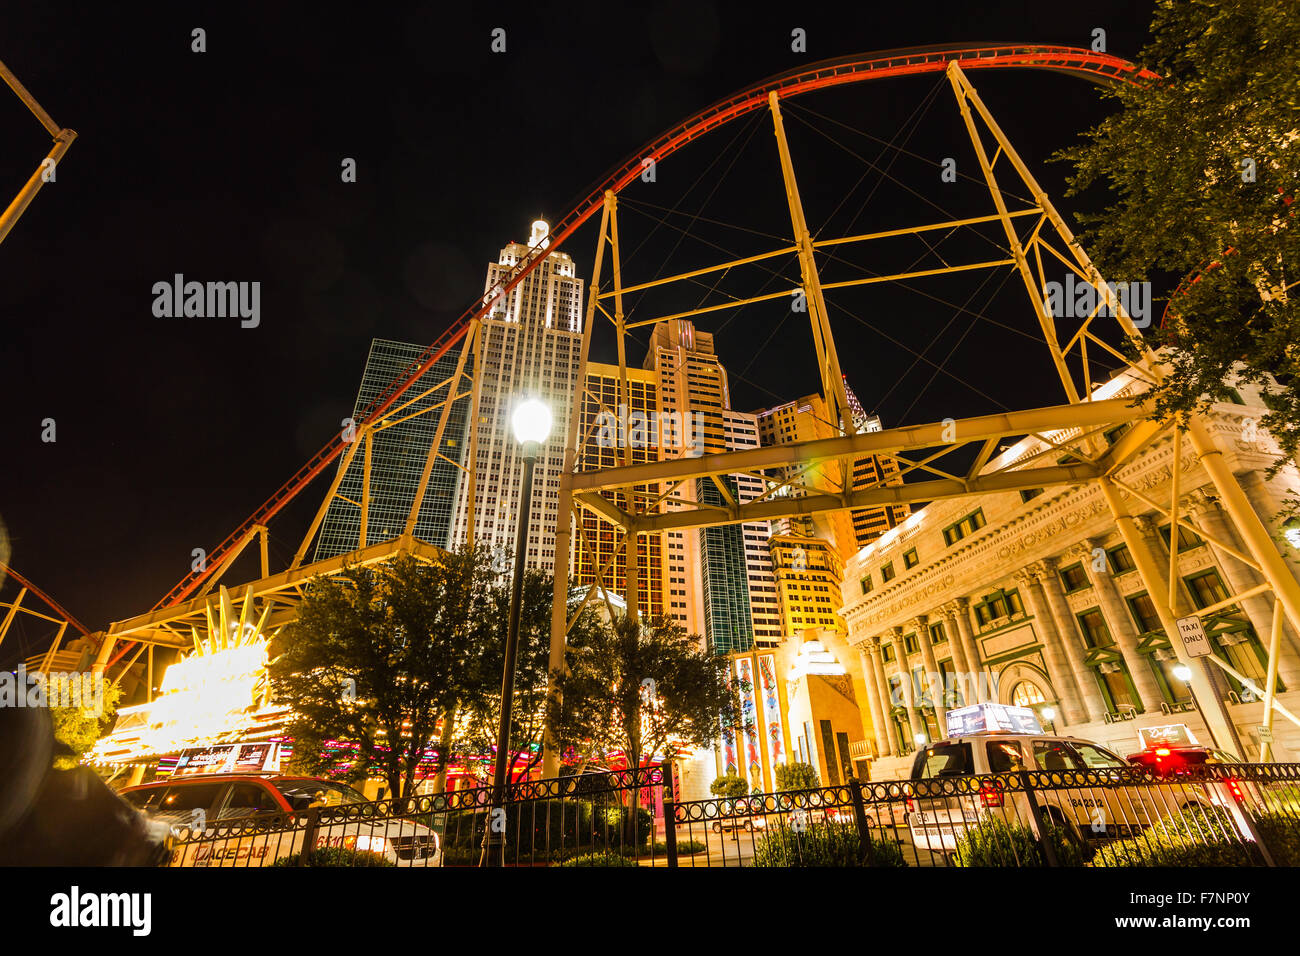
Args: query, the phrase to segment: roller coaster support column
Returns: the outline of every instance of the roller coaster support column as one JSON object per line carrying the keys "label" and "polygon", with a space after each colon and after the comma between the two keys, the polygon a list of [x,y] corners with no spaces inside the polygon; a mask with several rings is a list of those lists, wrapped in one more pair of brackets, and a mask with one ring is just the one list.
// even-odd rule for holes
{"label": "roller coaster support column", "polygon": [[[559,476],[551,632],[548,666],[548,706],[558,706],[559,698],[554,676],[563,669],[566,637],[568,629],[568,594],[574,520],[572,476],[577,466],[577,454],[581,439],[582,407],[584,403],[589,349],[595,315],[609,222],[615,198],[612,191],[606,190],[580,348],[578,380],[566,430],[562,467]],[[552,733],[549,711],[543,737],[543,778],[548,779],[558,776],[559,754]]]}
{"label": "roller coaster support column", "polygon": [[70,147],[77,135],[73,130],[60,128],[5,65],[0,61],[0,75],[54,138],[54,144],[46,158],[35,171],[12,202],[0,215],[0,242],[2,242],[45,183],[54,180],[54,172],[57,168],[57,164]]}
{"label": "roller coaster support column", "polygon": [[[799,257],[802,278],[822,380],[824,395],[833,424],[844,434],[852,434],[856,431],[848,401],[821,285],[815,262],[813,240],[808,230],[784,129],[777,92],[772,90],[767,98],[772,113],[786,195]],[[848,491],[847,482],[842,490]]]}

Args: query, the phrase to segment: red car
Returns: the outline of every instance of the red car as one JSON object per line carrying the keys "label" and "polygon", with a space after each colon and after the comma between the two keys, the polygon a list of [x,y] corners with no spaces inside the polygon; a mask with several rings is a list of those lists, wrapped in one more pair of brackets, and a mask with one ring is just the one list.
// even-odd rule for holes
{"label": "red car", "polygon": [[1158,776],[1174,776],[1185,772],[1189,769],[1208,764],[1238,764],[1240,760],[1228,752],[1202,746],[1180,746],[1156,745],[1134,754],[1129,755],[1126,759],[1133,765],[1154,771]]}

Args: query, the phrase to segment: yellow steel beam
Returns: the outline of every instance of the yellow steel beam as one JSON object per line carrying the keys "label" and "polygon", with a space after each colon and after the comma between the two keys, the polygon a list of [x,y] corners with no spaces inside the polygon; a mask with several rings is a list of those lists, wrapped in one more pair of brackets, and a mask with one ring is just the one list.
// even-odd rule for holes
{"label": "yellow steel beam", "polygon": [[1133,405],[1128,399],[1107,400],[1045,407],[935,423],[897,427],[878,431],[721,453],[576,473],[572,479],[574,489],[584,491],[610,489],[629,484],[640,484],[805,464],[833,458],[859,458],[878,453],[893,453],[1044,431],[1118,423],[1138,420],[1149,414],[1146,404]]}
{"label": "yellow steel beam", "polygon": [[779,518],[858,509],[890,504],[905,504],[999,492],[1031,489],[1063,484],[1082,484],[1100,477],[1099,470],[1090,465],[1047,467],[982,476],[972,480],[938,479],[852,491],[841,495],[827,494],[780,498],[742,504],[736,509],[703,509],[637,516],[636,527],[643,533],[757,521],[771,521]]}

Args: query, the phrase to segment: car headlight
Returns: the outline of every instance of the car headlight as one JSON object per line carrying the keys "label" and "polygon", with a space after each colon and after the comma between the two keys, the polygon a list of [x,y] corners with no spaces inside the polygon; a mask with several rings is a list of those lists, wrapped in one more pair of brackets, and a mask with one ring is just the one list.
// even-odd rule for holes
{"label": "car headlight", "polygon": [[381,836],[362,835],[356,838],[356,849],[363,852],[386,853],[388,848],[386,839]]}

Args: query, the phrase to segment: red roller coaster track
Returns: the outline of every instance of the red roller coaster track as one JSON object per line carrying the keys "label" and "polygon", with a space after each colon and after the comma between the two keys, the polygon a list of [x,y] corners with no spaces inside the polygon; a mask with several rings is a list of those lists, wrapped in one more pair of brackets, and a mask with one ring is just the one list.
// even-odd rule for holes
{"label": "red roller coaster track", "polygon": [[[617,193],[642,173],[642,159],[651,158],[657,163],[707,133],[753,111],[766,108],[771,90],[786,98],[827,88],[885,78],[941,72],[954,60],[964,69],[1031,69],[1061,72],[1102,84],[1124,83],[1145,84],[1158,80],[1158,75],[1119,57],[1071,47],[1017,44],[989,44],[970,46],[928,47],[879,52],[825,61],[807,68],[773,77],[714,104],[660,135],[617,167],[552,228],[549,252],[557,249],[602,206],[606,190]],[[206,570],[186,576],[155,605],[155,610],[182,602],[220,565],[225,557],[255,525],[265,524],[339,456],[347,443],[338,434],[208,556]],[[437,361],[465,336],[472,322],[487,313],[493,301],[484,298],[465,311],[364,413],[364,422],[374,422],[415,383],[430,363]],[[522,261],[494,299],[511,291],[543,260],[540,254]]]}

